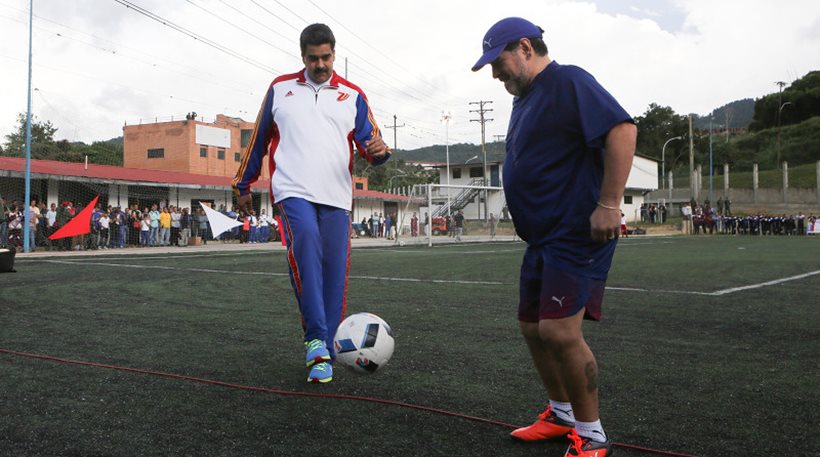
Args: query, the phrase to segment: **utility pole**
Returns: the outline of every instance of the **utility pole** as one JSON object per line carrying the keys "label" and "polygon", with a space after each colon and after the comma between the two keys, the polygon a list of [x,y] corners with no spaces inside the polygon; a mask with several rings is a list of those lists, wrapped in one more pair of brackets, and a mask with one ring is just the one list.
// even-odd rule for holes
{"label": "utility pole", "polygon": [[[491,118],[486,118],[484,114],[493,111],[491,108],[485,108],[485,106],[494,103],[491,101],[487,101],[481,100],[476,102],[470,102],[469,105],[477,105],[480,107],[476,110],[471,110],[469,112],[478,113],[480,119],[471,119],[471,122],[480,122],[481,128],[481,146],[483,157],[483,165],[482,178],[484,187],[488,185],[487,174],[487,161],[485,139],[485,123],[494,120]],[[484,210],[485,219],[488,219],[488,195],[485,189]]]}
{"label": "utility pole", "polygon": [[394,148],[392,149],[396,150],[397,148],[397,144],[396,133],[398,128],[405,127],[405,126],[404,122],[402,125],[397,125],[397,117],[394,113],[393,117],[393,121],[394,121],[392,126],[385,126],[386,129],[393,129],[394,139]]}
{"label": "utility pole", "polygon": [[689,127],[689,165],[690,187],[690,193],[692,197],[697,201],[699,198],[698,189],[695,185],[694,164],[694,155],[693,136],[692,115],[690,114],[688,115]]}
{"label": "utility pole", "polygon": [[778,101],[778,109],[776,118],[777,126],[777,160],[776,158],[777,163],[776,165],[779,170],[781,166],[780,159],[780,136],[781,114],[783,106],[782,101],[782,92],[783,88],[787,83],[783,81],[776,81],[775,84],[779,86]]}

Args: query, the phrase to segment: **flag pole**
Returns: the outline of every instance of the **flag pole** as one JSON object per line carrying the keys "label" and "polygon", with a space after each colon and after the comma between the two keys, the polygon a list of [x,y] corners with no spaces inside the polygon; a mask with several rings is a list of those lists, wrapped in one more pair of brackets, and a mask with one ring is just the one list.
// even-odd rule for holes
{"label": "flag pole", "polygon": [[25,205],[30,205],[31,199],[31,177],[30,173],[31,169],[31,92],[32,70],[32,40],[33,18],[33,0],[30,0],[29,23],[29,42],[28,65],[28,81],[27,104],[26,131],[25,158],[25,195],[23,204],[24,216],[23,249],[25,253],[29,252],[29,239],[34,237],[36,232],[32,233],[30,229],[31,209]]}

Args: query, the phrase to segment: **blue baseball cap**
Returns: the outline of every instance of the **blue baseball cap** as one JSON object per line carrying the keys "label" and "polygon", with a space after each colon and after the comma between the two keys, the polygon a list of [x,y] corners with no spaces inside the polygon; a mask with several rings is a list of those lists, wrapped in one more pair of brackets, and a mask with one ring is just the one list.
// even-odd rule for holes
{"label": "blue baseball cap", "polygon": [[516,42],[523,38],[542,38],[544,30],[525,19],[517,17],[510,17],[501,20],[492,26],[485,35],[483,41],[483,54],[472,68],[472,71],[478,71],[484,66],[497,58],[509,43]]}

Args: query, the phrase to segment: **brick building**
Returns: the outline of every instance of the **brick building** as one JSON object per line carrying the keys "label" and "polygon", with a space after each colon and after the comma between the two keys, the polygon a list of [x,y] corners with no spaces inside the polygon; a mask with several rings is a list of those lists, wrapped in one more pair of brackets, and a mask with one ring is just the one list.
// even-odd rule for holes
{"label": "brick building", "polygon": [[[239,167],[243,151],[247,146],[253,133],[254,123],[219,114],[213,124],[198,120],[192,112],[185,120],[123,126],[123,150],[124,168],[170,171],[203,175],[233,177]],[[269,170],[264,166],[260,179],[269,179]]]}

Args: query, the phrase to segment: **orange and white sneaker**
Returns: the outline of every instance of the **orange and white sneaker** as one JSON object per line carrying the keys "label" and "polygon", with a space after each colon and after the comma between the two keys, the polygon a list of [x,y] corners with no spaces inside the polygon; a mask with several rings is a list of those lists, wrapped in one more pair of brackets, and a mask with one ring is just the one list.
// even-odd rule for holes
{"label": "orange and white sneaker", "polygon": [[574,423],[563,420],[557,417],[552,411],[549,405],[546,410],[540,414],[538,420],[531,425],[526,427],[519,428],[511,432],[511,437],[518,440],[530,442],[548,440],[563,437],[574,431]]}
{"label": "orange and white sneaker", "polygon": [[565,457],[608,457],[612,456],[612,449],[610,441],[602,442],[598,442],[585,437],[581,437],[574,429],[568,436],[571,441],[570,445],[566,452]]}

